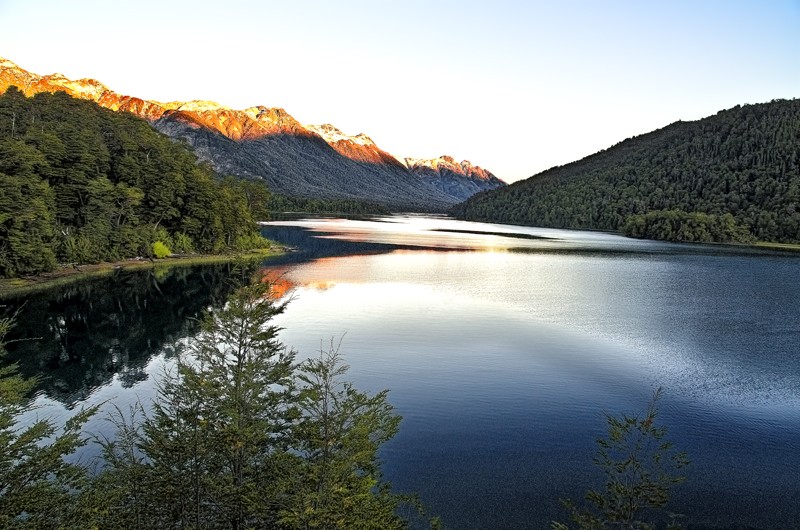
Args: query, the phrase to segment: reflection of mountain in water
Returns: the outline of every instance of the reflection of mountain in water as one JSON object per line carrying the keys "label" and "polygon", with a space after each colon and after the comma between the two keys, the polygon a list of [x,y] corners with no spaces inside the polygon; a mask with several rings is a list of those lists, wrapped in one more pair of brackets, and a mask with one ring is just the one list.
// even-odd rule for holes
{"label": "reflection of mountain in water", "polygon": [[194,333],[204,310],[222,304],[235,287],[230,264],[137,271],[119,271],[108,277],[97,278],[33,295],[23,299],[2,301],[8,312],[21,307],[8,347],[10,360],[18,361],[22,375],[42,377],[39,388],[51,398],[70,405],[84,399],[98,386],[106,384],[117,374],[125,387],[147,378],[144,368],[152,356],[163,351],[169,355],[179,347],[179,340]]}
{"label": "reflection of mountain in water", "polygon": [[270,259],[269,265],[273,266],[308,262],[320,258],[387,253],[399,249],[420,250],[424,247],[382,243],[355,241],[325,237],[333,234],[303,227],[282,225],[267,225],[262,227],[261,233],[267,238],[287,246],[296,250],[285,255]]}

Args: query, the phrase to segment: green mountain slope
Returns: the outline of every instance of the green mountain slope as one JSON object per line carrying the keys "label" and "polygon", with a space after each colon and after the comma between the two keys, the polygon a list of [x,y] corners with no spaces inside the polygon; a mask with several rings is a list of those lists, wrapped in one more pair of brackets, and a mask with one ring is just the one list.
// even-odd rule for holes
{"label": "green mountain slope", "polygon": [[[749,233],[761,241],[800,242],[800,99],[733,107],[696,122],[677,122],[657,131],[626,140],[608,149],[568,165],[556,167],[507,187],[478,194],[451,210],[455,216],[464,219],[565,228],[616,230],[626,229],[631,235],[668,239],[703,241],[741,239]],[[720,230],[710,230],[708,235],[694,234],[688,223],[709,223]]]}
{"label": "green mountain slope", "polygon": [[[211,170],[197,163],[197,158],[184,146],[155,131],[146,121],[127,114],[113,112],[90,102],[74,99],[64,93],[41,93],[29,98],[15,89],[9,89],[0,99],[0,277],[39,273],[53,269],[57,262],[82,263],[105,261],[170,252],[218,252],[262,243],[248,205],[249,184],[215,179]],[[168,247],[154,245],[159,240]]]}

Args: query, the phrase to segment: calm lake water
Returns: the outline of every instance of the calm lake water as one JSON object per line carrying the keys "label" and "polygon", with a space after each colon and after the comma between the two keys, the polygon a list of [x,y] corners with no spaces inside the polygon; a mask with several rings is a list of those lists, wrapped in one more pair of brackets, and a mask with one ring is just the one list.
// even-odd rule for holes
{"label": "calm lake water", "polygon": [[[800,256],[717,247],[637,241],[606,234],[459,222],[441,218],[395,217],[369,221],[330,219],[276,222],[264,227],[267,236],[297,247],[299,251],[265,264],[294,298],[280,320],[283,341],[307,357],[340,338],[352,379],[361,390],[391,389],[390,399],[403,418],[400,433],[382,452],[386,476],[398,491],[418,492],[424,504],[450,528],[546,528],[551,520],[567,518],[558,498],[580,499],[587,488],[602,485],[602,473],[591,464],[597,438],[605,433],[604,413],[642,412],[656,387],[664,387],[660,418],[678,448],[687,451],[692,462],[669,507],[696,528],[797,528],[800,517]],[[22,309],[17,336],[41,338],[11,345],[26,374],[48,374],[40,389],[38,414],[65,417],[82,404],[105,403],[105,409],[151,398],[160,371],[169,366],[172,352],[196,332],[196,320],[205,308],[221,305],[232,288],[228,266],[126,273],[31,297]],[[108,432],[102,413],[88,424],[91,431]],[[3,302],[15,308],[19,299]]]}

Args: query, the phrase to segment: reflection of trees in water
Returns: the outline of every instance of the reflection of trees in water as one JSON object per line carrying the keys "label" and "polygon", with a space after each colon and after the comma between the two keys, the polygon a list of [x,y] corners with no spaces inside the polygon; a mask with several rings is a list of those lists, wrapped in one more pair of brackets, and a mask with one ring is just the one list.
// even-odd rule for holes
{"label": "reflection of trees in water", "polygon": [[419,250],[423,247],[389,243],[380,243],[365,241],[354,241],[335,238],[336,234],[332,232],[316,231],[304,227],[277,225],[267,225],[262,227],[261,234],[271,240],[276,241],[296,250],[270,260],[270,266],[277,266],[287,264],[303,263],[316,259],[328,257],[380,254],[402,249],[411,250]]}
{"label": "reflection of trees in water", "polygon": [[97,278],[33,295],[25,299],[2,301],[8,312],[21,307],[16,326],[10,338],[13,342],[8,345],[9,360],[18,362],[23,376],[41,376],[38,388],[52,398],[69,405],[84,399],[96,388],[110,382],[116,373],[123,386],[131,386],[147,378],[146,366],[152,356],[162,352],[169,356],[180,347],[180,339],[191,335],[197,330],[199,317],[206,308],[220,306],[236,286],[231,273],[232,265],[160,268],[141,271],[118,271],[109,277]]}

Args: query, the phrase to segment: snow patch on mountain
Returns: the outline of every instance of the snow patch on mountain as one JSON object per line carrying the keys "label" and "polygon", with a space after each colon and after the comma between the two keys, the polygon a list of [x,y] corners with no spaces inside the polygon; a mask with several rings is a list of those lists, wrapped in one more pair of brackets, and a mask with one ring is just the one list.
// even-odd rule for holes
{"label": "snow patch on mountain", "polygon": [[11,61],[2,57],[0,57],[0,67],[9,68],[19,69],[18,65]]}
{"label": "snow patch on mountain", "polygon": [[195,112],[199,112],[221,110],[231,110],[230,108],[213,101],[205,100],[192,100],[187,102],[173,102],[168,105],[178,105],[174,108],[177,110]]}
{"label": "snow patch on mountain", "polygon": [[305,128],[319,135],[330,144],[331,144],[341,141],[346,141],[365,146],[374,146],[376,145],[369,136],[363,133],[353,136],[347,135],[331,124],[324,124],[320,125],[304,125]]}

